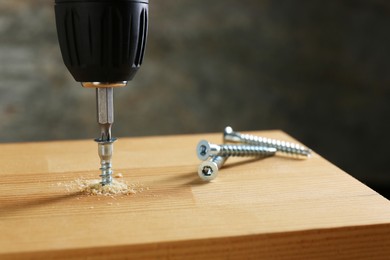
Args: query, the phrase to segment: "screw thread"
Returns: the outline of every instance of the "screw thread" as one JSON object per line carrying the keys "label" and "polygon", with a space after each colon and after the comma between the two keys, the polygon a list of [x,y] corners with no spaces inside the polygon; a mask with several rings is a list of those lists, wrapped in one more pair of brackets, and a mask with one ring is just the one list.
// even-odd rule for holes
{"label": "screw thread", "polygon": [[236,136],[239,137],[241,142],[247,144],[254,145],[258,145],[266,147],[274,147],[280,152],[293,157],[304,158],[310,157],[311,153],[310,149],[308,149],[305,147],[298,144],[283,141],[279,140],[262,137],[252,135],[248,134],[244,134],[236,133]]}
{"label": "screw thread", "polygon": [[216,155],[224,156],[243,157],[258,156],[265,157],[272,156],[276,153],[276,149],[272,147],[255,146],[249,145],[231,145],[225,144],[220,146],[220,150],[218,154]]}
{"label": "screw thread", "polygon": [[108,185],[112,183],[112,172],[113,174],[112,167],[113,143],[116,141],[116,138],[112,138],[108,140],[95,139],[97,140],[95,140],[98,144],[98,152],[100,159],[101,166],[100,168],[101,174],[99,175],[102,179],[101,184],[104,185]]}
{"label": "screw thread", "polygon": [[112,170],[112,166],[111,162],[107,162],[103,161],[101,163],[101,169],[100,167],[101,173],[100,177],[102,178],[101,184],[103,185],[107,185],[112,183],[112,175],[113,171]]}

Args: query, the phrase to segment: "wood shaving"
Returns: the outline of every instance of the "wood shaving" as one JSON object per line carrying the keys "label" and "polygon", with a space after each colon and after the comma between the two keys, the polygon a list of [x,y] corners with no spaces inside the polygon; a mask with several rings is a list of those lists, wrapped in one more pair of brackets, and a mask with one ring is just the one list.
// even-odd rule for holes
{"label": "wood shaving", "polygon": [[116,173],[114,177],[117,178],[123,178],[123,174],[121,173],[117,173],[117,175]]}
{"label": "wood shaving", "polygon": [[[73,193],[77,192],[81,195],[94,196],[103,196],[110,197],[115,200],[118,198],[122,199],[121,195],[131,195],[149,191],[149,187],[147,187],[143,184],[139,182],[133,183],[128,183],[124,180],[113,180],[111,184],[103,186],[101,184],[101,179],[97,179],[87,180],[83,178],[79,178],[75,180],[67,182],[59,182],[53,185],[60,187],[64,187],[68,193]],[[77,197],[78,200],[83,198],[81,197]],[[101,198],[96,198],[99,200]]]}
{"label": "wood shaving", "polygon": [[79,179],[75,181],[75,182],[78,189],[80,191],[84,194],[89,195],[101,195],[106,196],[125,195],[134,194],[138,192],[136,190],[125,183],[114,180],[113,181],[110,185],[101,185],[100,180],[87,180]]}
{"label": "wood shaving", "polygon": [[[119,181],[114,179],[110,185],[101,186],[101,179],[88,180],[80,178],[73,181],[67,182],[57,183],[57,186],[65,187],[66,191],[71,193],[76,192],[86,195],[91,196],[105,196],[113,198],[111,199],[116,199],[116,196],[123,195],[131,195],[143,192],[149,190],[149,187],[146,187],[142,184],[138,182],[129,184],[122,180]],[[76,199],[82,199],[81,198]]]}

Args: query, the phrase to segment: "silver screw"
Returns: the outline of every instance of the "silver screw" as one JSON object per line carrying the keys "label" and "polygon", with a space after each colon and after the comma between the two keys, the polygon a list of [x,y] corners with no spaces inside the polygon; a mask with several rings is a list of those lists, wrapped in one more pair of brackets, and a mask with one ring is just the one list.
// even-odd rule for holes
{"label": "silver screw", "polygon": [[218,174],[219,169],[223,166],[228,157],[224,156],[213,156],[208,160],[204,161],[199,165],[198,170],[198,174],[201,179],[205,181],[210,181],[216,178]]}
{"label": "silver screw", "polygon": [[251,145],[256,145],[266,147],[272,147],[276,148],[278,152],[298,158],[303,159],[309,158],[311,155],[311,150],[305,147],[298,144],[272,139],[267,138],[248,134],[243,134],[238,132],[234,132],[232,128],[229,126],[224,129],[224,142],[230,142],[241,143]]}
{"label": "silver screw", "polygon": [[104,141],[99,140],[99,139],[95,140],[98,144],[98,152],[101,162],[101,174],[100,176],[102,179],[101,183],[104,187],[104,185],[108,185],[112,183],[112,160],[113,148],[113,144],[116,140],[115,138],[111,138],[110,140]]}
{"label": "silver screw", "polygon": [[273,155],[277,152],[276,148],[271,147],[267,147],[247,145],[230,145],[226,144],[220,145],[210,143],[205,140],[201,140],[197,146],[197,155],[199,159],[203,161],[208,159],[209,157],[216,156],[238,156],[242,157],[247,156],[260,156],[264,157]]}

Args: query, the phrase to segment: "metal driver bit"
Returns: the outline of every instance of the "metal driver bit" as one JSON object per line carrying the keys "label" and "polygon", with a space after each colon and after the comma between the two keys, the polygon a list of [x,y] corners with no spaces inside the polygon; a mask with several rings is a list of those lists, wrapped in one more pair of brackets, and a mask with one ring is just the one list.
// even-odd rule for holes
{"label": "metal driver bit", "polygon": [[110,87],[105,88],[96,88],[97,120],[100,126],[101,132],[100,140],[107,141],[111,139],[111,127],[114,121],[114,117],[113,94],[113,88],[108,88]]}
{"label": "metal driver bit", "polygon": [[230,142],[241,143],[251,145],[256,145],[266,147],[272,147],[276,148],[278,152],[300,159],[305,159],[311,157],[311,150],[305,147],[298,144],[272,139],[267,138],[248,134],[243,134],[238,132],[234,132],[232,128],[228,126],[224,130],[224,142]]}
{"label": "metal driver bit", "polygon": [[96,88],[97,114],[97,120],[100,126],[101,133],[99,138],[95,140],[98,144],[98,153],[100,158],[101,164],[101,173],[100,177],[102,178],[101,185],[107,185],[112,183],[112,162],[113,144],[116,139],[111,137],[111,127],[114,121],[113,93],[113,88],[109,87]]}
{"label": "metal driver bit", "polygon": [[201,179],[205,181],[210,181],[216,178],[218,174],[219,169],[221,168],[226,161],[228,157],[226,156],[213,156],[208,160],[204,161],[199,165],[198,170],[198,174]]}
{"label": "metal driver bit", "polygon": [[260,157],[273,156],[276,152],[276,148],[247,145],[230,145],[226,144],[220,145],[210,143],[205,140],[201,140],[197,146],[197,155],[200,160],[206,160],[212,156],[237,156],[241,157],[248,156],[255,156],[253,157],[260,156]]}

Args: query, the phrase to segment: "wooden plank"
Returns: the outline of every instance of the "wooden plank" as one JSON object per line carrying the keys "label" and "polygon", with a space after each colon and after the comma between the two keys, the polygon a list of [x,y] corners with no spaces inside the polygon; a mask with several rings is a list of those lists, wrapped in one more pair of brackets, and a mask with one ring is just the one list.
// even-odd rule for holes
{"label": "wooden plank", "polygon": [[[0,258],[94,258],[98,259],[131,257],[156,258],[178,258],[185,257],[195,259],[206,257],[240,259],[244,258],[277,257],[281,259],[301,259],[358,258],[385,259],[390,253],[390,202],[316,154],[309,160],[294,160],[289,158],[275,157],[258,160],[243,158],[230,158],[216,180],[207,184],[199,180],[196,173],[198,162],[195,153],[195,147],[200,138],[221,143],[221,133],[198,135],[133,138],[122,138],[115,144],[114,165],[116,172],[121,172],[128,183],[137,186],[138,194],[113,197],[101,197],[81,195],[71,185],[77,178],[98,179],[96,145],[91,141],[72,141],[33,143],[0,144],[0,155],[5,163],[0,170],[1,181],[0,190]],[[289,141],[296,141],[281,131],[263,131],[256,134]]]}

